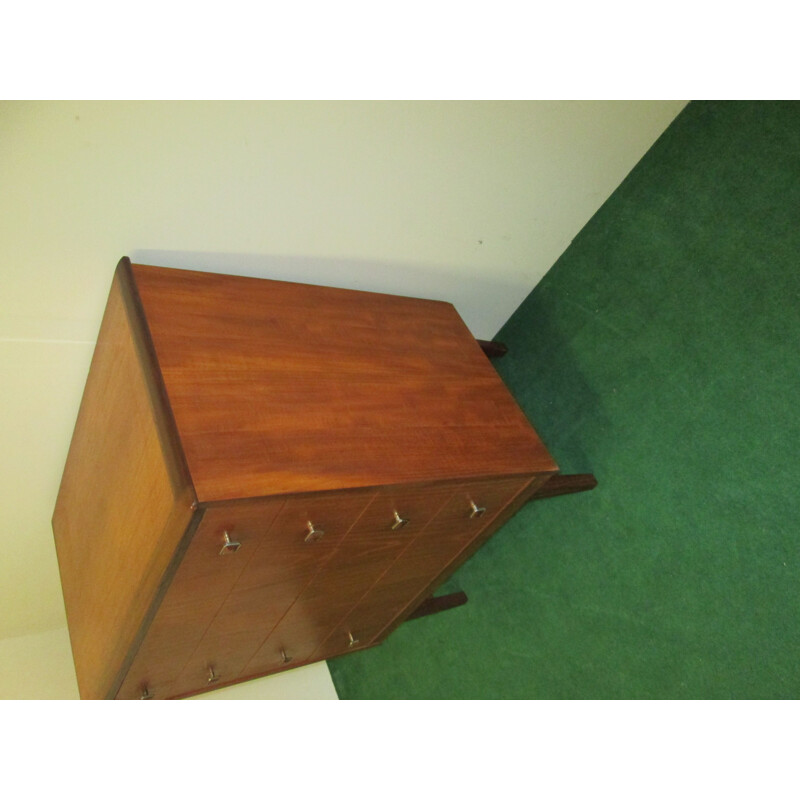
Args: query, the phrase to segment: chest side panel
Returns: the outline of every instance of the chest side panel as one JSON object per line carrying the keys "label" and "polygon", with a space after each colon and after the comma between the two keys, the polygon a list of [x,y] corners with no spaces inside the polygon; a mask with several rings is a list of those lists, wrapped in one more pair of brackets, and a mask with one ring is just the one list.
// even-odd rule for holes
{"label": "chest side panel", "polygon": [[53,528],[72,647],[80,693],[83,698],[106,698],[137,640],[175,552],[192,518],[193,493],[165,434],[159,399],[122,272],[118,269],[111,290],[90,369],[53,516]]}

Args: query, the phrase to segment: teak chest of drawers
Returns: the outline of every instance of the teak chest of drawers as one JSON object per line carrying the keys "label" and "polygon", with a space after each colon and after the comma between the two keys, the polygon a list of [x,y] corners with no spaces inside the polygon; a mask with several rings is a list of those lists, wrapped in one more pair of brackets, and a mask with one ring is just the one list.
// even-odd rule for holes
{"label": "teak chest of drawers", "polygon": [[123,258],[115,273],[56,503],[53,525],[73,653],[81,698],[176,698],[376,645],[382,641],[554,473],[558,467],[450,303],[259,279],[137,265]]}

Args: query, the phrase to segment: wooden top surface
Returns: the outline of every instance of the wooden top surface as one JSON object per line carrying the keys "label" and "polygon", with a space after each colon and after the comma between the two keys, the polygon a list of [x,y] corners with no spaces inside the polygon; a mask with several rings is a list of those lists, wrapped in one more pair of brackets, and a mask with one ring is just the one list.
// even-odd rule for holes
{"label": "wooden top surface", "polygon": [[132,270],[198,500],[202,503],[250,497],[448,479],[554,471],[558,468],[451,303],[261,279],[134,265]]}

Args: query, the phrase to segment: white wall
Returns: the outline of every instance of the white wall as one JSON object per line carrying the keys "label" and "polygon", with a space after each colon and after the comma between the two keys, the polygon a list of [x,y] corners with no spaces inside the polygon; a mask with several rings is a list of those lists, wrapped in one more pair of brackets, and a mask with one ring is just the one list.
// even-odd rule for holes
{"label": "white wall", "polygon": [[59,628],[66,624],[49,521],[113,269],[122,254],[144,263],[215,270],[443,299],[453,301],[476,336],[490,339],[683,106],[684,102],[154,103],[0,103],[0,453],[0,638]]}

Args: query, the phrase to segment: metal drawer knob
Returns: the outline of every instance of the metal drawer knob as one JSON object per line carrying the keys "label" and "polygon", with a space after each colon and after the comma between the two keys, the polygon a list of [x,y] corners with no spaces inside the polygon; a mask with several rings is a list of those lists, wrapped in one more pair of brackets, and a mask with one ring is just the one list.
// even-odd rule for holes
{"label": "metal drawer knob", "polygon": [[402,528],[410,522],[410,519],[406,518],[402,518],[399,514],[397,510],[394,510],[393,523],[390,530],[398,530]]}
{"label": "metal drawer knob", "polygon": [[354,637],[352,633],[353,632],[348,631],[348,647],[352,647],[358,644],[359,644],[359,640],[355,638]]}
{"label": "metal drawer knob", "polygon": [[225,555],[236,552],[241,546],[240,542],[231,540],[228,532],[224,530],[223,535],[224,543],[222,548],[219,553],[219,555]]}
{"label": "metal drawer knob", "polygon": [[309,520],[307,524],[307,528],[308,532],[305,537],[304,541],[308,543],[317,541],[324,536],[324,530],[315,527],[313,523]]}
{"label": "metal drawer knob", "polygon": [[149,692],[149,688],[146,684],[141,687],[141,691],[140,700],[148,700],[153,698],[153,695]]}
{"label": "metal drawer knob", "polygon": [[207,669],[208,671],[208,676],[207,681],[209,684],[219,682],[219,676],[215,674],[215,671],[212,665],[209,665]]}
{"label": "metal drawer knob", "polygon": [[471,509],[470,518],[477,518],[482,516],[486,512],[486,508],[477,506],[474,501],[470,501],[470,507]]}
{"label": "metal drawer knob", "polygon": [[285,650],[286,649],[281,649],[281,657],[282,663],[286,664],[292,661],[292,657],[288,655],[287,654]]}

